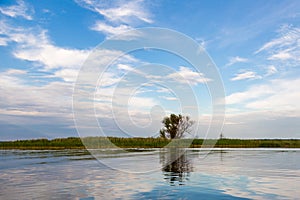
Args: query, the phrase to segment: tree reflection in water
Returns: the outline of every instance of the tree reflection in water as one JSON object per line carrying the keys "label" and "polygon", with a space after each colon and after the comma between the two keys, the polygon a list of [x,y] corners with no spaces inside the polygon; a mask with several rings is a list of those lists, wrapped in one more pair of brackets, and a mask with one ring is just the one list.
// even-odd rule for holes
{"label": "tree reflection in water", "polygon": [[168,181],[169,181],[170,185],[184,185],[185,181],[189,180],[190,172],[192,172],[193,168],[191,160],[189,160],[188,155],[185,149],[179,148],[171,148],[160,151],[160,162],[162,165],[162,170],[165,177],[164,179]]}

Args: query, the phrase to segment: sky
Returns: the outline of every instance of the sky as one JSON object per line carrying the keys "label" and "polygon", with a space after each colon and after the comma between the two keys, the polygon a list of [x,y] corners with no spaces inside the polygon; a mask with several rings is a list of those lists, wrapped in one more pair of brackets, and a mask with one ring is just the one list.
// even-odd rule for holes
{"label": "sky", "polygon": [[[161,126],[162,118],[171,113],[180,113],[191,116],[199,129],[194,130],[193,136],[215,138],[222,132],[225,137],[232,138],[300,138],[300,1],[249,1],[215,1],[138,0],[130,1],[119,0],[113,1],[77,0],[11,1],[1,0],[0,6],[0,140],[7,140],[97,135],[100,128],[105,135],[125,137],[156,137]],[[126,52],[99,48],[103,42],[112,40],[119,37],[120,41],[134,41],[140,37],[136,28],[142,29],[148,27],[154,27],[181,33],[195,42],[203,50],[201,55],[208,57],[220,80],[209,76],[209,69],[204,67],[200,71],[187,60],[173,53],[156,49],[142,48],[136,51]],[[87,100],[78,107],[74,106],[74,97],[78,99],[76,87],[85,66],[94,67],[92,73],[97,79],[89,95],[93,97]],[[225,112],[215,113],[213,107],[219,103],[209,85],[219,82],[223,83],[219,90],[224,93]],[[153,33],[149,38],[160,39],[163,43],[172,37]],[[99,66],[108,66],[108,61],[118,55],[123,55],[112,62],[101,76]],[[185,48],[185,43],[180,41],[172,41],[171,48]],[[221,116],[225,120],[211,121],[213,115]],[[89,122],[97,120],[98,127],[90,127]],[[132,34],[122,38],[118,36],[126,33]],[[84,133],[77,133],[78,129],[84,130]],[[76,119],[76,113],[80,113],[80,117]],[[102,53],[96,54],[97,49]]]}

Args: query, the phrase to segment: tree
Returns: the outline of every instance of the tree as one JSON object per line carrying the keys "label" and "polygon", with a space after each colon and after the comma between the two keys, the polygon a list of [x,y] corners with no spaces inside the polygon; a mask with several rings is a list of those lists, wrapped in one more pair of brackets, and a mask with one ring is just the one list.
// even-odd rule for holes
{"label": "tree", "polygon": [[184,133],[190,133],[190,129],[191,127],[194,123],[194,121],[190,120],[190,118],[189,116],[185,116],[173,114],[171,114],[171,115],[164,118],[162,122],[164,125],[164,126],[160,131],[160,137],[165,138],[171,139],[175,139],[182,138],[184,135]]}

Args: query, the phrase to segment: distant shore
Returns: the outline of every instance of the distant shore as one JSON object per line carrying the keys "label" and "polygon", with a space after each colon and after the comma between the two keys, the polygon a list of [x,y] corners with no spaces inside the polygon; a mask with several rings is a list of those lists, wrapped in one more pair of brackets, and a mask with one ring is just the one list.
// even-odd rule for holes
{"label": "distant shore", "polygon": [[160,138],[129,138],[107,137],[109,138],[101,137],[88,137],[84,138],[74,137],[68,137],[70,138],[45,139],[20,140],[12,141],[4,141],[0,142],[0,149],[11,149],[34,150],[43,150],[76,149],[86,149],[117,148],[115,147],[126,148],[155,148],[172,147],[187,148],[185,147],[194,148],[212,148],[210,147],[219,148],[300,148],[300,139],[226,139],[228,138],[220,139],[183,139],[171,140]]}

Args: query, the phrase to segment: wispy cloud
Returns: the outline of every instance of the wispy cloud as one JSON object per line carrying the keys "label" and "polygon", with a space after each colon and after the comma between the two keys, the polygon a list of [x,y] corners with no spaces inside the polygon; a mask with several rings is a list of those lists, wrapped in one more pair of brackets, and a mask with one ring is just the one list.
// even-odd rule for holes
{"label": "wispy cloud", "polygon": [[151,23],[154,22],[150,19],[150,15],[149,13],[145,8],[142,0],[138,0],[134,1],[128,1],[120,2],[117,6],[110,8],[106,9],[96,8],[96,11],[104,16],[110,21],[115,22],[119,22],[129,24],[133,22],[133,21],[137,19],[147,23]]}
{"label": "wispy cloud", "polygon": [[274,39],[273,39],[265,44],[259,49],[255,52],[255,54],[259,53],[263,51],[268,50],[275,47],[285,47],[291,45],[295,43],[299,37],[300,28],[296,28],[290,25],[284,25],[278,30],[280,36]]}
{"label": "wispy cloud", "polygon": [[83,0],[77,0],[76,2],[81,6],[88,9],[93,11],[99,14],[106,19],[101,21],[97,21],[90,29],[103,33],[108,36],[120,34],[126,31],[131,30],[138,24],[143,23],[153,23],[153,20],[151,19],[151,15],[146,6],[146,4],[143,0],[123,1],[123,0],[111,2],[107,1]]}
{"label": "wispy cloud", "polygon": [[255,52],[254,53],[256,54],[261,53],[265,53],[267,54],[267,58],[268,60],[285,62],[285,66],[292,65],[299,65],[300,57],[300,28],[292,26],[293,25],[283,25],[278,31],[278,36],[265,44]]}
{"label": "wispy cloud", "polygon": [[93,30],[105,33],[107,35],[115,35],[128,31],[132,30],[132,27],[131,27],[127,25],[122,25],[124,24],[117,26],[112,26],[105,23],[101,21],[97,21],[91,28]]}
{"label": "wispy cloud", "polygon": [[142,0],[124,1],[125,0],[109,2],[111,1],[84,0],[77,0],[76,2],[83,7],[84,7],[98,13],[106,18],[106,20],[115,23],[120,23],[131,24],[135,22],[135,20],[139,20],[147,23],[151,23],[153,22],[150,16],[150,14],[146,7],[145,2]]}
{"label": "wispy cloud", "polygon": [[204,77],[206,76],[202,73],[193,71],[189,68],[188,67],[180,66],[179,71],[168,75],[167,78],[170,78],[181,83],[187,83],[192,85],[196,85],[200,83],[205,83],[211,81],[211,79]]}
{"label": "wispy cloud", "polygon": [[15,18],[16,17],[21,17],[28,20],[32,20],[33,19],[32,15],[34,14],[34,9],[31,7],[25,4],[26,3],[22,0],[18,0],[17,3],[17,5],[8,6],[4,7],[0,7],[0,12],[5,15],[11,17]]}
{"label": "wispy cloud", "polygon": [[231,57],[229,58],[229,62],[225,65],[226,67],[231,66],[237,63],[242,63],[250,61],[246,58],[244,58],[237,56],[235,57]]}
{"label": "wispy cloud", "polygon": [[116,25],[110,25],[102,21],[98,21],[91,27],[91,30],[97,31],[102,33],[109,37],[109,38],[114,36],[115,37],[120,40],[130,40],[139,36],[140,36],[140,34],[138,30],[134,30],[134,28],[128,25],[123,24],[115,26]]}
{"label": "wispy cloud", "polygon": [[245,71],[247,72],[243,72],[235,75],[236,76],[232,78],[229,80],[234,81],[243,80],[247,79],[250,80],[257,79],[261,79],[262,77],[255,72],[251,71]]}

